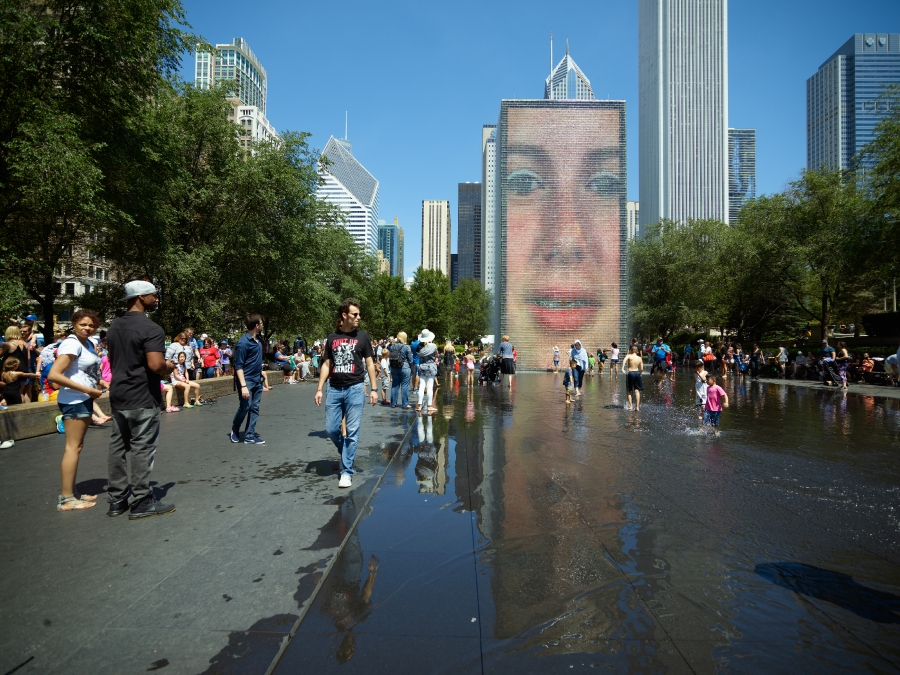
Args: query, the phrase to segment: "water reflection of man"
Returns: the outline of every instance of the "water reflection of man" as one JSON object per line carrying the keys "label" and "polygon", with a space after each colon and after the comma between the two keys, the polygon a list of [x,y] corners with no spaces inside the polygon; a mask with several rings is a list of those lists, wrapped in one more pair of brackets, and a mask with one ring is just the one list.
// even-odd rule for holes
{"label": "water reflection of man", "polygon": [[336,658],[339,663],[345,663],[351,659],[355,651],[355,637],[352,631],[355,626],[369,617],[371,598],[377,576],[380,561],[372,554],[368,563],[368,575],[360,590],[358,586],[358,580],[347,582],[339,581],[331,590],[331,596],[328,609],[334,618],[334,626],[344,635],[336,651]]}
{"label": "water reflection of man", "polygon": [[509,107],[507,120],[506,163],[503,188],[506,202],[507,264],[506,332],[516,336],[524,354],[546,354],[558,340],[580,333],[604,340],[616,339],[619,326],[620,237],[624,204],[624,159],[621,138],[621,108],[577,107]]}

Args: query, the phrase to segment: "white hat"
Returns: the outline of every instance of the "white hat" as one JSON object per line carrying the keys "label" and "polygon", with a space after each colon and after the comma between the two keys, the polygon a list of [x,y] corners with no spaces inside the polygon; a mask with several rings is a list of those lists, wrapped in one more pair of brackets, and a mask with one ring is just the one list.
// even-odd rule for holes
{"label": "white hat", "polygon": [[123,301],[135,298],[144,295],[157,294],[158,290],[152,283],[142,280],[135,280],[125,284],[124,288],[125,294],[122,299]]}
{"label": "white hat", "polygon": [[201,335],[201,339],[205,339],[204,340],[209,337],[208,334],[204,333]]}
{"label": "white hat", "polygon": [[419,335],[418,338],[419,341],[425,343],[429,343],[433,341],[435,337],[434,333],[433,333],[425,327]]}

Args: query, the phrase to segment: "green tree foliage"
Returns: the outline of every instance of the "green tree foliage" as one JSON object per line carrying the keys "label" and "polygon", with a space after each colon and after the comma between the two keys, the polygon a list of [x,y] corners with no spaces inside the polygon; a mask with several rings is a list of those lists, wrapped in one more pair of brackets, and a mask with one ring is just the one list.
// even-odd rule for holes
{"label": "green tree foliage", "polygon": [[52,333],[54,299],[53,271],[70,257],[71,247],[89,233],[98,230],[111,215],[106,168],[120,132],[156,93],[161,84],[177,69],[181,53],[196,41],[182,30],[184,12],[178,0],[85,0],[74,4],[63,0],[7,0],[2,11],[4,49],[0,51],[0,95],[5,113],[0,117],[0,220],[6,233],[7,248],[2,252],[1,267],[18,278],[31,298],[42,305],[45,320],[44,333]]}
{"label": "green tree foliage", "polygon": [[360,300],[365,304],[361,311],[363,317],[362,324],[366,331],[375,339],[379,339],[389,336],[395,336],[399,331],[407,329],[405,321],[408,311],[409,298],[402,277],[385,274],[378,274],[373,277],[369,287]]}
{"label": "green tree foliage", "polygon": [[438,341],[443,341],[452,336],[452,317],[451,312],[452,304],[449,278],[439,270],[429,270],[419,267],[416,271],[413,282],[409,290],[409,297],[405,324],[408,328],[407,332],[411,335],[415,334],[427,327],[435,334]]}
{"label": "green tree foliage", "polygon": [[464,342],[473,342],[486,334],[488,329],[491,294],[483,289],[480,282],[472,278],[465,278],[460,280],[457,286],[452,292],[451,296],[452,318],[452,328],[454,335]]}

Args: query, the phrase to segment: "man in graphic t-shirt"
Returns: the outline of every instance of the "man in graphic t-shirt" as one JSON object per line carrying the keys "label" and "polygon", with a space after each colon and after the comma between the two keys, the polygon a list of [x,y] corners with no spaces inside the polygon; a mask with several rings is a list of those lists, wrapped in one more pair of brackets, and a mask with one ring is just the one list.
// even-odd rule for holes
{"label": "man in graphic t-shirt", "polygon": [[[358,330],[360,319],[359,303],[354,300],[345,300],[338,309],[337,330],[328,336],[320,363],[320,376],[315,398],[316,405],[321,406],[324,383],[329,380],[329,390],[326,401],[326,430],[341,455],[341,473],[338,487],[347,488],[352,486],[353,465],[357,449],[362,413],[365,402],[365,377],[367,372],[372,383],[376,382],[373,348],[368,333]],[[376,406],[378,399],[377,389],[373,386],[370,396],[371,404]],[[346,436],[341,435],[342,420],[346,420]]]}

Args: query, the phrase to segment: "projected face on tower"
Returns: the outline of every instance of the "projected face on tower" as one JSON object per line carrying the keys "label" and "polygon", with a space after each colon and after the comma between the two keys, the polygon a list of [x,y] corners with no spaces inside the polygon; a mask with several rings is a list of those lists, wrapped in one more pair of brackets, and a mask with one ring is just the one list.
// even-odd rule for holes
{"label": "projected face on tower", "polygon": [[580,338],[586,346],[604,345],[619,338],[621,247],[625,193],[624,170],[624,140],[621,122],[623,107],[595,107],[565,104],[560,106],[508,107],[503,172],[506,236],[506,332],[530,366],[541,367],[544,355],[556,344]]}

